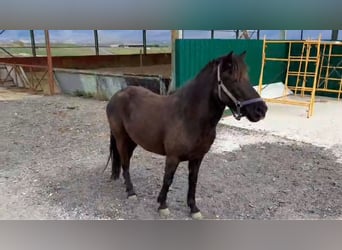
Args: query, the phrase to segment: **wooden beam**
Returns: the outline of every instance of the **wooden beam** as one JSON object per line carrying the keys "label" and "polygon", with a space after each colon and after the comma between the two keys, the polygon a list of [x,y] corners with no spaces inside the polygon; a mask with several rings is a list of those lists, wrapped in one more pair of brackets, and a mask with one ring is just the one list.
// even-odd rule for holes
{"label": "wooden beam", "polygon": [[172,90],[176,89],[176,72],[175,51],[175,41],[180,38],[180,34],[179,30],[171,30],[171,75],[171,83],[169,87],[169,91]]}

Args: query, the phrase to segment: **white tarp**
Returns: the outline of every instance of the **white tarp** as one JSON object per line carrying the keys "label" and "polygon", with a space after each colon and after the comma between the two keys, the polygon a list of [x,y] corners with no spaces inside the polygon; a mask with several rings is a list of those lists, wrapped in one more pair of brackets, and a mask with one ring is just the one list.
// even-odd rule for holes
{"label": "white tarp", "polygon": [[[274,83],[262,85],[261,96],[263,98],[273,99],[274,98],[278,98],[290,95],[294,94],[293,93],[293,92],[287,88],[285,89],[285,85],[281,82],[278,82]],[[258,92],[258,87],[260,86],[254,86],[254,87]],[[284,93],[284,89],[285,91],[285,96]]]}
{"label": "white tarp", "polygon": [[[293,93],[292,91],[287,88],[284,96],[284,93],[285,85],[281,82],[278,82],[274,83],[262,85],[261,96],[263,98],[271,99],[276,98],[284,97],[285,96],[292,95]],[[257,85],[253,87],[258,91],[259,86]],[[229,110],[228,106],[227,108],[226,106],[225,110]]]}

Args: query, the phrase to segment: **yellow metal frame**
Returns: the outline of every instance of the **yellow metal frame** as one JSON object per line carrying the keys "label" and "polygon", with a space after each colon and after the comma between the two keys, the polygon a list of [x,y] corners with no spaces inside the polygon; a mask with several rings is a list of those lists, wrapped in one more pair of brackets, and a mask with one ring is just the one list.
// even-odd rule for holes
{"label": "yellow metal frame", "polygon": [[[332,48],[335,46],[341,46],[342,48],[342,43],[336,42],[321,42],[321,50],[322,48],[321,54],[320,65],[318,75],[318,80],[316,84],[316,88],[315,91],[325,92],[330,93],[336,93],[339,101],[342,93],[342,54],[332,54]],[[289,86],[289,89],[294,90],[296,95],[297,90],[301,90],[302,96],[305,91],[313,91],[313,88],[302,86],[295,85],[296,87]],[[333,81],[337,82],[339,89],[331,89],[328,84],[329,82]],[[336,65],[331,65],[331,57],[339,58],[339,63]],[[331,72],[336,71],[341,72],[339,77],[331,77]],[[323,69],[326,69],[324,74]]]}
{"label": "yellow metal frame", "polygon": [[[342,93],[342,54],[332,54],[333,47],[336,46],[341,46],[342,49],[342,43],[340,42],[325,42],[323,45],[322,55],[322,59],[321,61],[319,79],[317,89],[317,91],[319,91],[338,94],[338,99],[339,101]],[[338,90],[329,88],[328,83],[329,81],[333,81],[338,82],[336,83],[340,85]],[[339,61],[338,65],[331,65],[331,59],[333,58],[339,58]],[[340,72],[340,77],[331,77],[331,73],[336,70]],[[324,67],[325,70],[326,68],[325,73],[326,74],[322,73]],[[320,83],[324,83],[323,88]],[[324,63],[327,62],[326,64]]]}
{"label": "yellow metal frame", "polygon": [[[263,39],[263,43],[262,62],[258,90],[260,95],[262,91],[264,69],[266,61],[272,61],[287,62],[287,69],[286,73],[284,93],[282,97],[276,99],[264,98],[265,102],[277,103],[301,106],[307,107],[307,116],[308,118],[312,116],[314,107],[317,82],[319,66],[320,66],[321,37],[317,40],[293,41],[271,41],[273,40],[266,41],[266,38]],[[289,44],[288,54],[287,58],[272,58],[266,56],[267,52],[267,44],[275,44],[277,43],[279,44],[284,43]],[[301,96],[303,97],[306,92],[310,92],[310,101],[302,101],[290,99],[286,97],[286,89],[294,89],[296,95],[298,90],[301,90]],[[294,43],[304,45],[300,56],[291,56],[292,46]],[[299,66],[298,71],[289,71],[291,63],[299,61]],[[291,76],[296,76],[296,82],[295,87],[288,86],[289,78]],[[313,87],[307,87],[306,84],[308,78],[313,78]],[[315,70],[310,72],[308,68],[309,63],[315,63]],[[312,46],[313,47],[317,47],[317,52],[314,56],[310,56]],[[304,78],[300,86],[300,77]],[[304,63],[304,71],[302,67]]]}

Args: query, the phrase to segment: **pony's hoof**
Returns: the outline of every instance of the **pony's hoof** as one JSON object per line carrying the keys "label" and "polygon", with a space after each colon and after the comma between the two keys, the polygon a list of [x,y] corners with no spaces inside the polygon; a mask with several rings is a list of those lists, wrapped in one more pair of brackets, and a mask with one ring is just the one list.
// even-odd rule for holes
{"label": "pony's hoof", "polygon": [[115,181],[119,179],[119,176],[113,175],[111,175],[110,180],[111,181]]}
{"label": "pony's hoof", "polygon": [[137,200],[137,195],[135,194],[131,195],[129,195],[128,198],[130,200]]}
{"label": "pony's hoof", "polygon": [[192,219],[199,220],[203,219],[203,217],[201,213],[202,212],[195,212],[197,213],[192,213],[191,215]]}
{"label": "pony's hoof", "polygon": [[161,217],[168,217],[170,214],[170,210],[167,208],[163,209],[159,209],[159,213]]}

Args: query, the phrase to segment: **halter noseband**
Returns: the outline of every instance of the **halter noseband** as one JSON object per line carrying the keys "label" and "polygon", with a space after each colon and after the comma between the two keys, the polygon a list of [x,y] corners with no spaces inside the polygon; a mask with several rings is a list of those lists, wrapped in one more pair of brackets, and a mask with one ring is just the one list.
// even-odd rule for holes
{"label": "halter noseband", "polygon": [[236,113],[232,108],[231,110],[233,115],[235,119],[239,120],[244,116],[241,112],[241,108],[247,105],[254,103],[263,101],[263,99],[261,98],[255,98],[244,101],[241,102],[237,100],[229,90],[224,85],[220,75],[220,70],[221,64],[219,64],[217,68],[218,91],[218,96],[221,102],[225,103],[224,102],[222,98],[222,91],[228,96],[235,105],[236,107]]}

